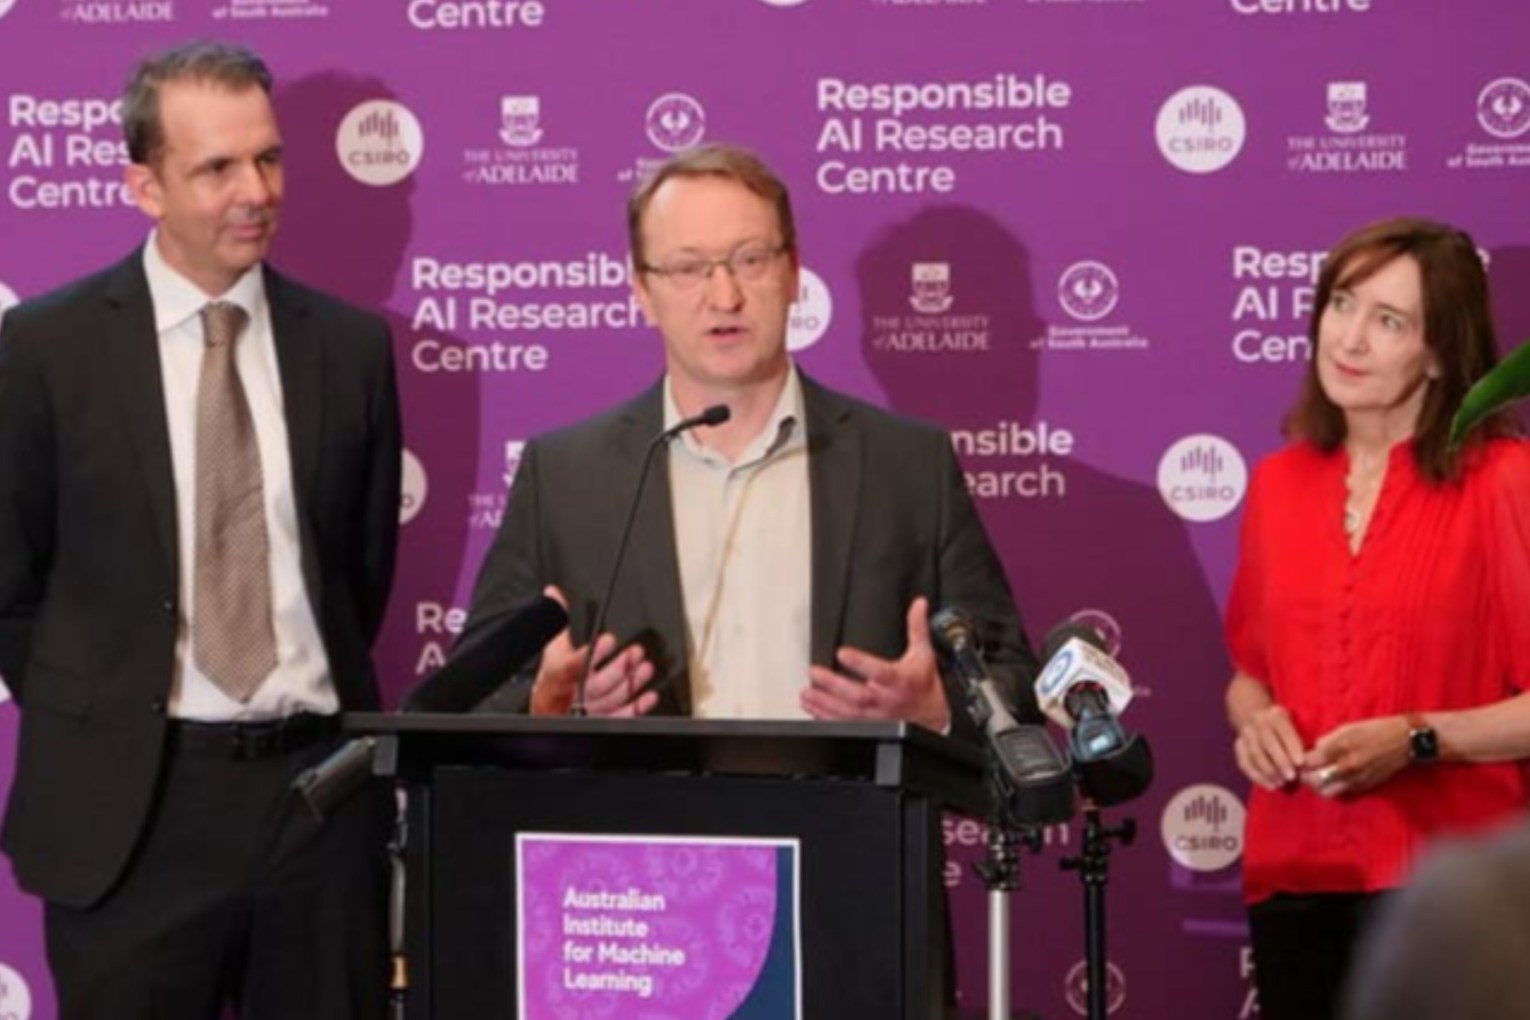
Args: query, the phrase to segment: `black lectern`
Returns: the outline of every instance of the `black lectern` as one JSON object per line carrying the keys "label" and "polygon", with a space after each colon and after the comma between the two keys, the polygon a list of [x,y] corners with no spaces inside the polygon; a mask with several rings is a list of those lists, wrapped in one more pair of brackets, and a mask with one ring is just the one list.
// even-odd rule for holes
{"label": "black lectern", "polygon": [[742,721],[546,719],[499,716],[352,714],[346,728],[379,737],[373,770],[403,780],[408,793],[405,932],[409,968],[407,1020],[509,1020],[517,1015],[515,837],[520,832],[795,838],[800,841],[802,1007],[804,1017],[921,1020],[942,1016],[948,970],[939,821],[943,807],[981,815],[987,808],[982,756],[977,750],[907,724]]}

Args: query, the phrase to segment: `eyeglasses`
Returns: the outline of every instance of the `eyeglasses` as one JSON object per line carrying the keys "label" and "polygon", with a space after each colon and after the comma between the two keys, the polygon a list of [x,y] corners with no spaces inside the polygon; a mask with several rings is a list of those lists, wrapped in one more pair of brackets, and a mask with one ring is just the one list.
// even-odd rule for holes
{"label": "eyeglasses", "polygon": [[683,291],[695,290],[709,283],[717,267],[725,268],[738,283],[757,283],[764,279],[776,260],[787,251],[783,244],[772,247],[753,246],[740,249],[723,258],[713,259],[686,257],[661,265],[642,265],[640,270],[663,278],[675,289]]}

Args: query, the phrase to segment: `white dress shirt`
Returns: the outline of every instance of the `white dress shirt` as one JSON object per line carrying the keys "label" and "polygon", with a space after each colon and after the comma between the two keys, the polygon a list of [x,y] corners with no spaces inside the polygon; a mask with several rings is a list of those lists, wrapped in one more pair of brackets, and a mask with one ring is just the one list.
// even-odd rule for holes
{"label": "white dress shirt", "polygon": [[[237,721],[279,718],[300,711],[328,714],[339,708],[316,618],[302,579],[300,546],[283,397],[269,309],[260,265],[248,270],[225,295],[210,296],[163,261],[153,233],[144,247],[144,263],[155,319],[175,487],[179,564],[178,591],[180,612],[169,713],[172,717],[205,721]],[[236,346],[236,364],[250,407],[262,469],[277,666],[245,705],[229,698],[196,666],[190,636],[195,625],[196,441],[198,391],[204,344],[200,310],[213,300],[229,301],[245,309],[249,321]]]}
{"label": "white dress shirt", "polygon": [[[691,432],[670,445],[669,466],[675,533],[687,626],[693,715],[714,718],[806,719],[798,698],[808,682],[811,629],[811,522],[808,459],[801,385],[794,366],[768,423],[734,463],[701,445]],[[667,378],[664,390],[666,428],[682,420]]]}

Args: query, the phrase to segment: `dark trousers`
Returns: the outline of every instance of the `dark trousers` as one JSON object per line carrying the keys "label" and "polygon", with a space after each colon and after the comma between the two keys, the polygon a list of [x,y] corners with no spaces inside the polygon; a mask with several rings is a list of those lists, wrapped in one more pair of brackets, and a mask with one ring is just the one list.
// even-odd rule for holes
{"label": "dark trousers", "polygon": [[1356,948],[1374,913],[1385,898],[1385,893],[1278,895],[1248,908],[1261,1020],[1329,1020],[1338,1016],[1344,986]]}
{"label": "dark trousers", "polygon": [[245,757],[171,738],[151,820],[123,878],[101,903],[84,911],[47,904],[45,915],[48,955],[60,1004],[60,1020],[215,1020],[227,1006],[242,1020],[381,1020],[387,1003],[386,842],[392,815],[391,791],[372,786],[320,824],[288,789],[297,772],[323,759],[338,742],[332,737],[298,750]]}

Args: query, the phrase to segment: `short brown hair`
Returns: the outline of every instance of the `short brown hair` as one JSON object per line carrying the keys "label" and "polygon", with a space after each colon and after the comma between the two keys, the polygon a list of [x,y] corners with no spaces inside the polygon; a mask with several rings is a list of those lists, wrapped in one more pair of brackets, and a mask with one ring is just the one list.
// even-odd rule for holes
{"label": "short brown hair", "polygon": [[1299,399],[1286,418],[1284,428],[1287,437],[1305,439],[1325,451],[1335,450],[1347,435],[1344,414],[1324,393],[1318,375],[1318,342],[1321,319],[1334,291],[1361,283],[1401,256],[1413,257],[1420,269],[1424,344],[1434,356],[1441,374],[1428,385],[1415,430],[1415,458],[1422,475],[1436,484],[1458,476],[1465,451],[1489,437],[1514,433],[1513,418],[1506,412],[1489,417],[1458,450],[1449,445],[1450,422],[1470,386],[1497,363],[1498,357],[1486,275],[1478,250],[1468,234],[1443,223],[1399,216],[1368,225],[1344,238],[1330,252],[1319,276],[1309,328],[1312,355]]}
{"label": "short brown hair", "polygon": [[786,253],[795,255],[797,239],[788,188],[754,152],[738,146],[716,143],[691,148],[670,158],[645,177],[628,200],[629,245],[634,269],[640,272],[648,268],[644,255],[641,229],[643,217],[655,194],[664,183],[673,178],[717,177],[736,182],[774,206],[781,232],[781,243]]}
{"label": "short brown hair", "polygon": [[217,41],[195,40],[144,58],[133,69],[122,98],[122,126],[131,162],[148,165],[159,158],[165,145],[159,107],[159,89],[165,82],[188,81],[217,84],[234,92],[257,86],[270,95],[273,79],[265,63],[251,50],[241,45]]}

